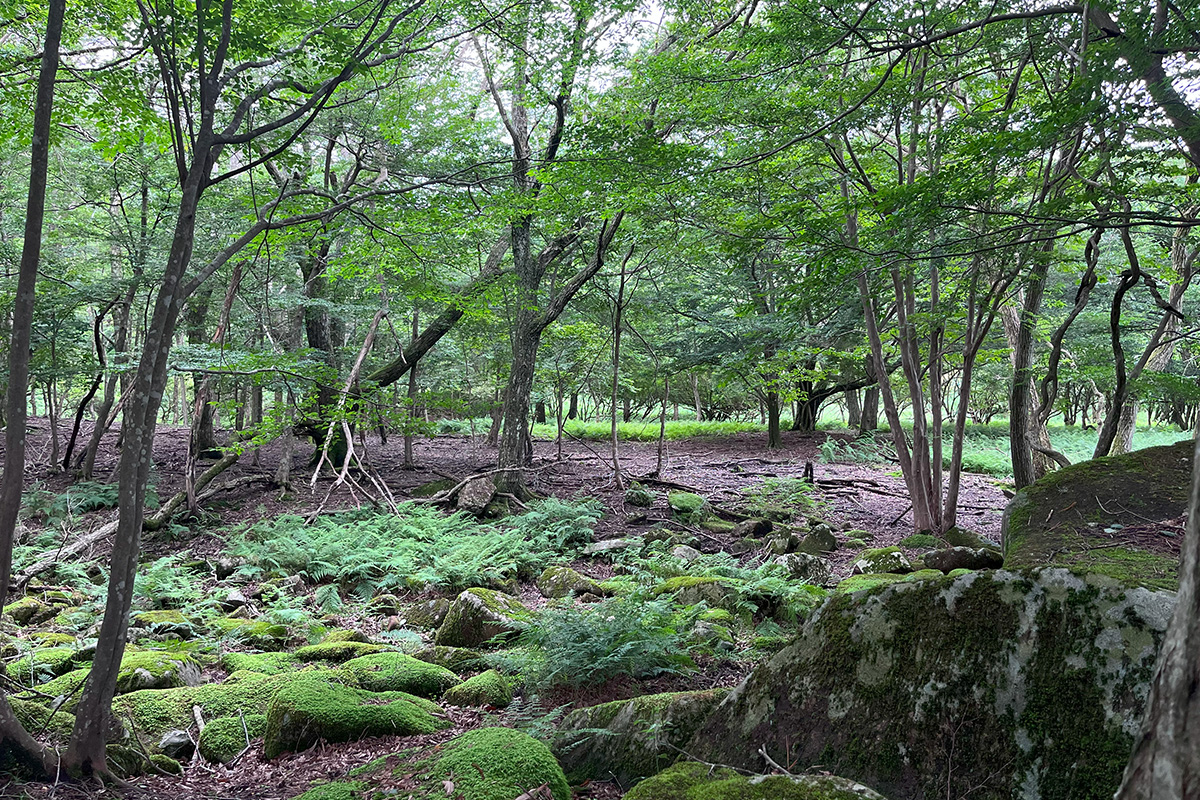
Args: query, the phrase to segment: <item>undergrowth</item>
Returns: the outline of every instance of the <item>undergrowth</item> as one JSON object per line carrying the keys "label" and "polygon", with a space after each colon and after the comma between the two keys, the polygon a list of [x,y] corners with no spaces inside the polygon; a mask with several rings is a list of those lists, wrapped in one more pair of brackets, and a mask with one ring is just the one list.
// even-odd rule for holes
{"label": "undergrowth", "polygon": [[[451,591],[482,585],[501,585],[513,579],[531,579],[547,566],[571,559],[579,544],[591,538],[592,527],[600,514],[597,503],[590,501],[574,503],[551,498],[531,504],[528,512],[495,525],[483,525],[464,513],[445,515],[428,506],[403,503],[398,514],[347,512],[320,517],[309,526],[301,517],[288,515],[256,523],[234,534],[228,547],[231,554],[248,562],[242,572],[257,578],[278,574],[297,574],[312,583],[333,584],[364,599],[382,593],[430,587]],[[329,609],[337,604],[327,591],[318,601]]]}
{"label": "undergrowth", "polygon": [[[746,432],[762,432],[767,429],[764,425],[752,422],[720,421],[668,420],[665,426],[665,438],[669,440],[680,440],[694,437],[728,435]],[[611,437],[611,423],[607,421],[586,422],[581,420],[568,420],[564,426],[564,432],[569,437],[594,441],[608,441]],[[660,423],[656,420],[641,422],[623,422],[618,424],[618,436],[621,440],[646,442],[657,441],[660,431]],[[557,434],[556,426],[548,424],[533,426],[533,436],[542,439],[555,439]]]}

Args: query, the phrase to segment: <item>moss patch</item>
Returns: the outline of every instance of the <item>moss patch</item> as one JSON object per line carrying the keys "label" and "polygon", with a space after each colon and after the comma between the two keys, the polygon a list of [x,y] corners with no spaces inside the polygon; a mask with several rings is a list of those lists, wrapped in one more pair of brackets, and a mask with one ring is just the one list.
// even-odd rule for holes
{"label": "moss patch", "polygon": [[292,654],[278,652],[256,653],[229,652],[222,656],[220,663],[221,667],[230,673],[241,671],[246,671],[258,673],[265,675],[273,675],[293,671],[302,665]]}
{"label": "moss patch", "polygon": [[366,788],[365,784],[358,782],[339,781],[317,785],[297,796],[292,800],[359,800]]}
{"label": "moss patch", "polygon": [[352,741],[367,736],[430,733],[446,726],[430,713],[431,704],[413,696],[397,692],[372,693],[339,685],[320,675],[303,673],[289,678],[272,699],[268,707],[264,746],[266,757],[272,758],[284,752],[303,750],[321,740],[332,742]]}
{"label": "moss patch", "polygon": [[208,722],[198,739],[198,747],[201,755],[210,762],[225,764],[230,761],[247,747],[247,733],[251,740],[262,736],[266,729],[266,716],[262,714],[248,714],[244,716],[234,716],[215,719]]}
{"label": "moss patch", "polygon": [[852,593],[881,587],[905,580],[906,576],[892,573],[872,574],[871,573],[850,576],[839,582],[833,592],[840,594]]}
{"label": "moss patch", "polygon": [[206,719],[234,716],[240,711],[265,708],[281,686],[294,679],[289,675],[268,676],[238,671],[222,684],[204,684],[199,686],[165,690],[142,690],[118,697],[113,702],[113,714],[125,724],[132,723],[133,728],[147,743],[156,744],[164,732],[177,728],[186,729],[192,724],[192,707],[199,704]]}
{"label": "moss patch", "polygon": [[262,620],[250,620],[225,617],[215,620],[212,625],[224,635],[259,650],[274,651],[285,649],[290,634],[286,627],[281,625],[274,625]]}
{"label": "moss patch", "polygon": [[338,671],[346,680],[359,688],[374,692],[389,691],[399,691],[430,698],[439,696],[445,691],[461,683],[461,679],[449,669],[400,653],[390,652],[381,652],[350,659]]}
{"label": "moss patch", "polygon": [[454,781],[456,791],[465,800],[509,800],[544,784],[548,785],[554,800],[571,800],[571,792],[559,764],[545,745],[522,732],[507,728],[482,728],[459,736],[446,745],[445,751],[435,764],[434,775]]}
{"label": "moss patch", "polygon": [[475,647],[483,645],[495,638],[515,634],[532,618],[527,608],[516,598],[504,593],[482,588],[472,588],[464,591],[454,600],[435,637],[435,644],[444,646]]}
{"label": "moss patch", "polygon": [[832,776],[771,776],[747,777],[725,768],[711,768],[707,765],[689,762],[676,765],[653,777],[643,781],[625,794],[623,800],[884,800],[882,796],[855,782]]}
{"label": "moss patch", "polygon": [[445,702],[458,706],[491,706],[497,708],[506,708],[513,701],[513,691],[508,679],[495,670],[487,670],[447,690],[444,696]]}
{"label": "moss patch", "polygon": [[388,647],[381,645],[357,641],[337,641],[322,643],[299,648],[293,654],[295,658],[301,661],[326,661],[339,663],[363,656],[388,651]]}

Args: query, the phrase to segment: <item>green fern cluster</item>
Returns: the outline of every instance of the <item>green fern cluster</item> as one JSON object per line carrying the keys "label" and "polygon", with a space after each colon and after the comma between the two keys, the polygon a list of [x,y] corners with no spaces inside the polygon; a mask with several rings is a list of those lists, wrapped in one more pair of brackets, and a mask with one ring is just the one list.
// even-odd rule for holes
{"label": "green fern cluster", "polygon": [[[284,516],[254,524],[233,536],[230,553],[248,561],[248,572],[298,574],[313,583],[333,584],[364,599],[376,594],[431,586],[448,591],[483,585],[499,585],[515,578],[531,579],[548,565],[570,559],[577,543],[590,538],[591,528],[599,514],[595,503],[571,503],[551,499],[532,504],[529,511],[498,526],[483,525],[464,514],[445,515],[425,505],[402,504],[398,514],[350,512],[321,517],[309,526],[300,516]],[[327,589],[319,600],[328,609],[336,608],[337,601]]]}
{"label": "green fern cluster", "polygon": [[676,674],[694,670],[696,665],[688,654],[688,637],[695,615],[692,609],[679,610],[668,598],[652,598],[642,592],[631,596],[609,598],[596,604],[576,605],[568,602],[552,604],[536,612],[534,621],[521,632],[518,641],[520,647],[496,658],[506,670],[523,675],[528,688],[535,693],[566,686],[574,687],[598,685],[618,676],[644,678],[666,673]]}

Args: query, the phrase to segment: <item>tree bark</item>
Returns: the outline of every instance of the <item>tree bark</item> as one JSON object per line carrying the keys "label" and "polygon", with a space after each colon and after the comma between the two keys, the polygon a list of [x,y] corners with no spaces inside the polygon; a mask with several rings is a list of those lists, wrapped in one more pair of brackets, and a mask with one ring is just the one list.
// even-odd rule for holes
{"label": "tree bark", "polygon": [[[15,297],[5,403],[6,428],[4,469],[0,482],[0,608],[4,605],[11,576],[14,537],[24,479],[27,389],[35,293],[44,219],[53,103],[66,0],[51,0],[39,73],[31,143],[30,181],[27,198],[24,236]],[[34,740],[15,717],[4,691],[0,687],[0,752],[6,752],[36,777],[52,777],[58,760]]]}

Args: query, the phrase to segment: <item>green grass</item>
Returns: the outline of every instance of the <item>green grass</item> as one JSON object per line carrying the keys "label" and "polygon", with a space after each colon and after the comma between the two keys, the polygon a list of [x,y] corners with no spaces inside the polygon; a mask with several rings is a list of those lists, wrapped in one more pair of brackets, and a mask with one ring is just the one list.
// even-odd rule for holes
{"label": "green grass", "polygon": [[[759,423],[723,421],[667,420],[665,427],[665,437],[669,440],[677,440],[703,436],[716,436],[747,432],[765,432],[766,426]],[[578,420],[568,420],[564,426],[565,433],[570,437],[595,441],[607,441],[611,435],[611,423],[607,421],[589,422]],[[618,437],[625,441],[657,441],[659,434],[660,426],[658,421],[622,423],[618,424]],[[554,439],[557,434],[556,426],[551,424],[533,426],[533,436],[542,439]]]}
{"label": "green grass", "polygon": [[[988,425],[970,425],[966,430],[963,461],[965,471],[1002,476],[1012,475],[1007,422],[994,422]],[[1049,433],[1052,445],[1061,452],[1073,463],[1090,460],[1098,438],[1097,431],[1085,431],[1077,427],[1049,426]],[[1172,430],[1154,429],[1140,429],[1134,434],[1133,446],[1135,450],[1173,443],[1190,437],[1191,433]],[[947,442],[945,462],[949,464],[949,442]]]}

